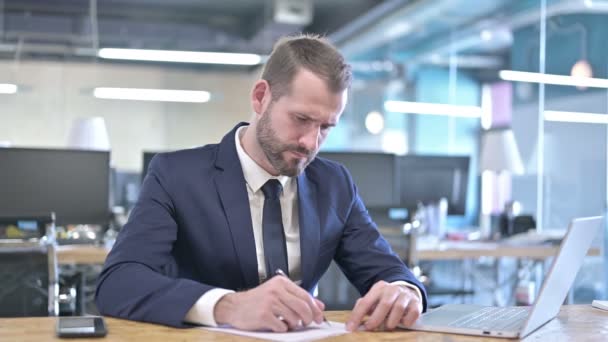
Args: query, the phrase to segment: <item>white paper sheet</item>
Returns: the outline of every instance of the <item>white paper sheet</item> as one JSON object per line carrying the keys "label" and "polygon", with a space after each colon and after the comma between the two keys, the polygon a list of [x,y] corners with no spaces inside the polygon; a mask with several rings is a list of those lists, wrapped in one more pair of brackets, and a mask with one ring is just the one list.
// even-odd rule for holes
{"label": "white paper sheet", "polygon": [[344,323],[330,322],[330,327],[325,323],[319,324],[313,323],[307,327],[298,330],[285,332],[286,333],[264,332],[255,332],[238,330],[230,327],[220,327],[216,328],[202,327],[200,328],[212,331],[232,334],[274,341],[291,341],[295,342],[306,341],[313,341],[325,338],[327,337],[340,335],[348,333]]}

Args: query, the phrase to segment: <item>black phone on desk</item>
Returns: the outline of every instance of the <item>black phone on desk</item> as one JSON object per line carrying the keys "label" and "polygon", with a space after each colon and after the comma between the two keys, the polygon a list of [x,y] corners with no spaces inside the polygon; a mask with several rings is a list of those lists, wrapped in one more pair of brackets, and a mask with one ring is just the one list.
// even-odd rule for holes
{"label": "black phone on desk", "polygon": [[56,332],[57,336],[61,338],[95,337],[104,337],[107,333],[107,331],[103,317],[97,316],[82,316],[78,317],[74,316],[66,316],[64,317],[59,317],[57,321]]}

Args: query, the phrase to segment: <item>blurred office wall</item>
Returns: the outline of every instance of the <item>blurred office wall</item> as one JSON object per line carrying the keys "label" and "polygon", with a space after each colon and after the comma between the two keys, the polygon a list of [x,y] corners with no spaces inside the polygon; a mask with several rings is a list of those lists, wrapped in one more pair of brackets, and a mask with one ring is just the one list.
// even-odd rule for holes
{"label": "blurred office wall", "polygon": [[[142,149],[157,151],[192,147],[216,142],[239,121],[248,121],[251,113],[249,91],[257,72],[201,72],[187,69],[167,68],[153,66],[39,61],[16,62],[4,61],[0,63],[0,75],[19,85],[19,92],[12,95],[3,95],[1,99],[0,122],[0,141],[9,141],[13,146],[66,147],[70,127],[74,118],[86,116],[100,116],[105,118],[112,148],[112,165],[121,170],[139,171],[142,165],[141,156]],[[98,99],[93,96],[94,87],[114,87],[195,90],[203,90],[211,92],[211,100],[206,103],[180,103]]]}

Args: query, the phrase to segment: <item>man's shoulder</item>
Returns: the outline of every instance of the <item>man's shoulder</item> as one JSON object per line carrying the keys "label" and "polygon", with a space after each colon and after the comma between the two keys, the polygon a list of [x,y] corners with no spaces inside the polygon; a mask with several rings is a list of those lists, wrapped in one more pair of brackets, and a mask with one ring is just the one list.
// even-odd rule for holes
{"label": "man's shoulder", "polygon": [[214,158],[217,151],[217,144],[211,144],[203,146],[177,150],[174,151],[157,153],[159,159],[169,160],[172,163],[176,162],[198,160],[205,159]]}
{"label": "man's shoulder", "polygon": [[337,212],[340,217],[344,218],[345,213],[349,212],[354,196],[356,192],[354,184],[349,172],[342,164],[322,157],[317,157],[306,167],[306,175],[307,179],[316,185],[316,190],[320,201]]}
{"label": "man's shoulder", "polygon": [[154,168],[175,172],[185,171],[187,172],[191,170],[212,167],[216,158],[218,146],[217,144],[210,144],[208,145],[186,149],[158,153],[154,157],[151,163],[151,167],[154,163]]}
{"label": "man's shoulder", "polygon": [[345,167],[341,164],[337,162],[321,157],[317,156],[308,166],[306,170],[307,174],[312,178],[316,179],[322,182],[328,182],[333,183],[337,180],[350,181],[350,176],[347,171]]}

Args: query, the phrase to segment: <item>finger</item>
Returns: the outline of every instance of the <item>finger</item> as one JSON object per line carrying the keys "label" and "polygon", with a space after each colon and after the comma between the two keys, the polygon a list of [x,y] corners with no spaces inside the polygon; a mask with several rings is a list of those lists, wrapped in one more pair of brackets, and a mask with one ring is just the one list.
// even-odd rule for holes
{"label": "finger", "polygon": [[397,288],[392,286],[390,287],[385,287],[383,292],[374,310],[367,321],[365,322],[365,326],[366,330],[374,330],[381,326],[390,312],[395,302],[401,293],[401,291]]}
{"label": "finger", "polygon": [[359,326],[364,317],[376,303],[380,294],[377,287],[373,286],[370,290],[365,296],[357,300],[350,316],[347,323],[347,330],[352,331],[356,330]]}
{"label": "finger", "polygon": [[401,320],[401,324],[406,327],[411,327],[419,318],[421,314],[418,302],[416,299],[412,299],[409,303],[406,308],[405,314]]}
{"label": "finger", "polygon": [[[355,304],[347,321],[346,325],[346,329],[351,332],[356,330],[359,326],[364,317],[367,312],[368,306],[365,301],[364,302],[365,297],[358,299]],[[368,293],[366,296],[370,294]]]}
{"label": "finger", "polygon": [[322,301],[317,298],[314,298],[314,300],[318,308],[322,311],[326,310],[325,309],[325,305]]}
{"label": "finger", "polygon": [[273,312],[275,316],[280,320],[286,322],[290,330],[296,329],[301,323],[299,316],[288,307],[279,302],[273,307]]}
{"label": "finger", "polygon": [[394,330],[401,321],[404,316],[407,307],[409,303],[410,298],[405,293],[401,293],[398,297],[396,301],[395,301],[385,322],[386,329],[390,330]]}
{"label": "finger", "polygon": [[[307,301],[303,300],[300,298],[287,291],[281,291],[278,296],[279,300],[283,305],[291,310],[296,315],[299,320],[301,320],[303,325],[306,326],[310,324],[314,318],[313,312],[309,305]],[[314,305],[316,308],[316,303]]]}
{"label": "finger", "polygon": [[301,311],[296,311],[299,313],[304,313],[308,315],[309,311],[311,316],[307,316],[307,326],[313,320],[318,323],[322,323],[323,314],[322,310],[317,304],[314,297],[312,296],[305,290],[286,277],[282,277],[284,286],[290,294],[298,298],[305,303],[308,308],[307,312]]}
{"label": "finger", "polygon": [[261,316],[262,319],[260,328],[273,330],[271,331],[276,332],[284,332],[288,331],[288,326],[286,322],[281,320],[274,314],[270,312],[266,314]]}

